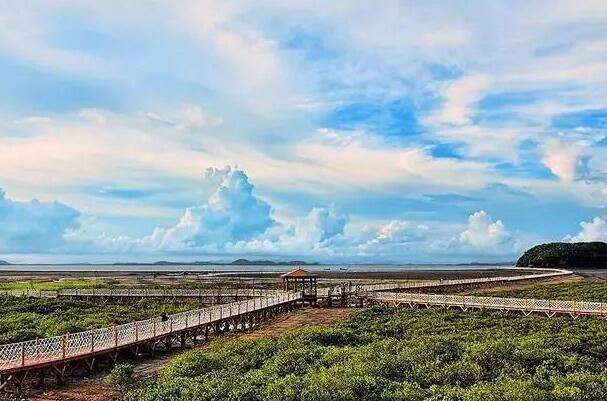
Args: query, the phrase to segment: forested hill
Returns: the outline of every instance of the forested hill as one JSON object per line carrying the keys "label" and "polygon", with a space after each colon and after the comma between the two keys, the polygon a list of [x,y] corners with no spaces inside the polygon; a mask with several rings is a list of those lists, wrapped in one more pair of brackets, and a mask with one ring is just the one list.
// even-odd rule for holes
{"label": "forested hill", "polygon": [[525,252],[517,261],[516,266],[521,267],[556,268],[607,268],[607,244],[603,242],[594,242],[564,243],[560,242],[558,243],[548,243],[535,246]]}
{"label": "forested hill", "polygon": [[0,265],[9,265],[10,263],[3,260],[0,260]]}

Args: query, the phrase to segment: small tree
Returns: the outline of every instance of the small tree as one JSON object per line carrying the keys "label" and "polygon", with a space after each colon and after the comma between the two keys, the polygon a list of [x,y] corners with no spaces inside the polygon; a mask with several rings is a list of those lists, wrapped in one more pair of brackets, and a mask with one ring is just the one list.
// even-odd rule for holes
{"label": "small tree", "polygon": [[117,386],[123,386],[127,385],[131,378],[133,374],[134,370],[134,366],[129,363],[120,363],[115,366],[111,371],[109,377],[111,383]]}

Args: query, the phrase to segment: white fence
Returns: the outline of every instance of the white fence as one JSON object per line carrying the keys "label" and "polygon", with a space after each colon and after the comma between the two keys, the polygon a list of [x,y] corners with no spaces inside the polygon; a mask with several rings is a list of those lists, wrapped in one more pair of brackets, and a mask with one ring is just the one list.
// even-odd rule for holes
{"label": "white fence", "polygon": [[178,332],[184,329],[214,322],[227,318],[281,304],[292,302],[301,298],[301,293],[291,292],[282,292],[272,296],[268,296],[200,309],[171,315],[164,321],[159,317],[106,328],[92,330],[48,338],[39,339],[18,343],[0,345],[0,372],[19,367],[33,366],[57,361],[117,348],[162,336],[174,332]]}
{"label": "white fence", "polygon": [[[336,295],[340,294],[344,291],[349,292],[377,292],[395,290],[430,288],[448,286],[467,285],[491,283],[505,283],[530,280],[535,280],[562,276],[571,275],[572,271],[555,269],[534,269],[534,271],[540,271],[543,273],[538,273],[524,274],[512,276],[505,276],[487,277],[468,279],[430,280],[410,281],[380,284],[358,285],[343,285],[334,287],[332,294]],[[329,289],[319,289],[319,295],[328,296]],[[510,268],[513,270],[519,270],[529,272],[529,269],[519,268]]]}
{"label": "white fence", "polygon": [[369,298],[382,303],[395,304],[411,304],[435,306],[470,308],[504,310],[513,310],[531,313],[532,312],[546,313],[547,315],[560,314],[566,314],[574,316],[586,315],[597,316],[607,316],[607,303],[582,301],[553,300],[539,299],[515,298],[488,297],[478,296],[435,294],[389,293],[370,293]]}

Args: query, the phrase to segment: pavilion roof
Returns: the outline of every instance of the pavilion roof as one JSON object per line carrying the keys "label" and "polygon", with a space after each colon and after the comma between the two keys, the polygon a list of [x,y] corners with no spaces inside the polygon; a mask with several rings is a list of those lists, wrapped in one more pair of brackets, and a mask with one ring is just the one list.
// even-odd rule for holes
{"label": "pavilion roof", "polygon": [[297,268],[287,273],[281,275],[281,278],[292,278],[311,277],[317,277],[316,275],[312,274],[305,270],[301,268]]}

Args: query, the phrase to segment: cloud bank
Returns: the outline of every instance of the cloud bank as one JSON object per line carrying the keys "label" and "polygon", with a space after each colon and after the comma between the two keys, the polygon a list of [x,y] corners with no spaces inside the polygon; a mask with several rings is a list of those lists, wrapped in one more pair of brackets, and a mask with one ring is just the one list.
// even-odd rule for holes
{"label": "cloud bank", "polygon": [[35,199],[28,202],[15,201],[7,198],[4,191],[0,188],[0,252],[8,253],[31,252],[48,252],[64,244],[64,236],[68,230],[76,229],[79,225],[79,212],[66,205],[56,202],[41,202]]}

